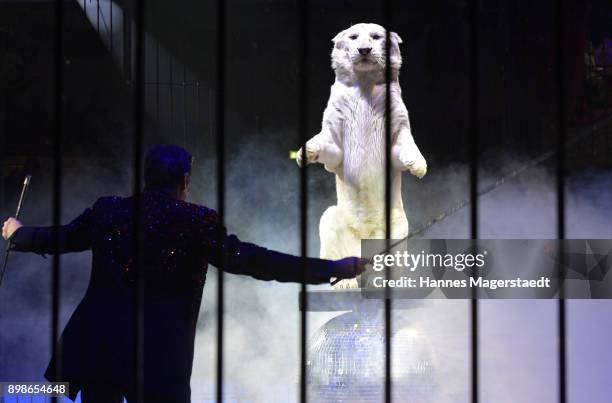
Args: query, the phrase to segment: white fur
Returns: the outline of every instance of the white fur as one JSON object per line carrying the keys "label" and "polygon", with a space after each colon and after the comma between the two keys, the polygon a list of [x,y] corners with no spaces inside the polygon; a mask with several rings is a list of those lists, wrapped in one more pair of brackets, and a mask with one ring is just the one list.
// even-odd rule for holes
{"label": "white fur", "polygon": [[[386,95],[385,72],[385,28],[375,24],[357,24],[341,32],[333,39],[332,64],[336,77],[323,117],[322,131],[306,143],[306,153],[307,163],[319,162],[329,171],[336,175],[337,205],[329,207],[321,217],[320,224],[321,258],[334,259],[360,255],[360,239],[385,238],[385,101]],[[414,141],[411,133],[407,110],[402,100],[398,77],[402,61],[399,48],[402,39],[395,33],[390,33],[391,41],[391,141],[392,170],[391,175],[391,234],[394,240],[408,236],[408,224],[401,198],[401,172],[407,170],[421,179],[425,174],[427,169],[426,162]],[[337,288],[357,288],[357,280],[344,280],[337,284]],[[297,164],[302,165],[302,149],[297,152]],[[372,50],[368,55],[360,55],[359,48]]]}

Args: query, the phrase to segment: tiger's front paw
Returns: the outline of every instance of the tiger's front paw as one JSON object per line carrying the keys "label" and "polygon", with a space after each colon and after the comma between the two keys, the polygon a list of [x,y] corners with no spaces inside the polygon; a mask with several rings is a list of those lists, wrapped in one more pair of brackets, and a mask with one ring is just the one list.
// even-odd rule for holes
{"label": "tiger's front paw", "polygon": [[424,158],[420,158],[412,164],[409,168],[410,173],[419,178],[420,179],[424,177],[426,175],[427,171],[427,164]]}
{"label": "tiger's front paw", "polygon": [[[320,150],[319,147],[310,143],[306,143],[306,163],[308,164],[316,162],[318,159]],[[303,161],[303,149],[301,148],[297,151],[296,160],[299,167],[302,167]]]}
{"label": "tiger's front paw", "polygon": [[403,152],[400,156],[400,161],[402,165],[402,170],[408,170],[412,174],[420,179],[424,177],[427,172],[427,164],[425,159],[420,155],[415,156],[410,154],[409,156],[407,152]]}

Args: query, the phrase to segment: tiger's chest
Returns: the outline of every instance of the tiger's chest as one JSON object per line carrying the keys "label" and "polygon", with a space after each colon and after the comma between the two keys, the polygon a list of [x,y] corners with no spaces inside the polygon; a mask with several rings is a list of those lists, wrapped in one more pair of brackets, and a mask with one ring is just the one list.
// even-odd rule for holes
{"label": "tiger's chest", "polygon": [[345,177],[354,181],[368,180],[370,176],[379,174],[384,169],[385,161],[385,110],[384,95],[382,97],[379,90],[366,94],[354,89],[346,94],[343,104],[343,149],[344,153],[343,164]]}

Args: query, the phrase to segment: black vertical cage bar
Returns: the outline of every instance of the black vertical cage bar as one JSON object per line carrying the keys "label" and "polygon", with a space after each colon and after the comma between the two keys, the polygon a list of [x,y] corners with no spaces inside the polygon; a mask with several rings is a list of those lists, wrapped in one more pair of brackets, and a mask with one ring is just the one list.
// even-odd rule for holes
{"label": "black vertical cage bar", "polygon": [[[53,194],[52,198],[53,246],[54,251],[52,265],[52,311],[51,344],[52,355],[56,358],[55,369],[57,379],[62,379],[61,343],[59,343],[60,325],[60,295],[61,277],[60,240],[59,233],[61,222],[62,194],[62,150],[63,108],[62,100],[63,84],[63,68],[64,46],[63,40],[64,30],[64,0],[55,0],[55,5],[54,82],[54,88],[53,147]],[[57,397],[53,397],[51,402],[58,402]]]}
{"label": "black vertical cage bar", "polygon": [[114,58],[113,47],[113,4],[112,0],[109,0],[109,47],[111,58]]}
{"label": "black vertical cage bar", "polygon": [[300,296],[301,298],[300,325],[300,403],[307,403],[307,375],[306,371],[307,355],[307,319],[308,299],[306,282],[307,272],[306,258],[307,254],[307,239],[308,235],[307,228],[307,178],[307,169],[306,146],[308,127],[308,92],[309,82],[308,78],[309,16],[309,1],[303,0],[298,2],[299,20],[299,58],[298,62],[299,68],[299,84],[298,104],[299,134],[302,156],[302,166],[300,170],[300,251],[302,259],[302,280]]}
{"label": "black vertical cage bar", "polygon": [[[390,240],[392,235],[391,220],[391,172],[392,168],[391,159],[392,126],[391,89],[392,72],[391,65],[391,25],[392,7],[391,0],[385,0],[383,4],[383,18],[385,25],[385,143],[385,193],[384,197],[385,207],[385,231],[386,249],[390,254]],[[390,403],[392,399],[391,356],[391,337],[392,333],[391,312],[392,307],[389,287],[385,287],[384,312],[385,325],[384,344],[385,369],[384,398],[386,403]],[[385,271],[386,278],[389,279],[390,274],[388,267]]]}
{"label": "black vertical cage bar", "polygon": [[[470,149],[469,153],[470,163],[470,231],[472,240],[478,239],[478,175],[479,163],[478,159],[479,147],[479,124],[478,120],[479,100],[479,0],[471,0],[469,7],[469,99],[470,106],[469,117],[469,132]],[[478,403],[479,399],[479,318],[477,292],[475,287],[472,291],[472,297],[470,307],[471,329],[471,403]]]}
{"label": "black vertical cage bar", "polygon": [[187,73],[186,66],[183,62],[183,74],[182,87],[183,109],[182,113],[183,125],[183,147],[186,148],[187,146],[187,102],[186,89],[186,85]]}
{"label": "black vertical cage bar", "polygon": [[144,357],[143,343],[144,339],[144,287],[143,244],[142,228],[143,220],[142,213],[141,182],[143,129],[144,51],[144,0],[135,0],[134,7],[134,28],[135,32],[134,53],[133,105],[133,142],[132,146],[133,156],[133,193],[134,209],[133,260],[136,273],[135,314],[135,372],[136,386],[135,394],[137,403],[144,402],[144,373],[143,369]]}
{"label": "black vertical cage bar", "polygon": [[169,107],[170,111],[170,132],[173,133],[174,127],[174,88],[173,64],[173,56],[168,51],[169,57],[169,93],[170,103]]}
{"label": "black vertical cage bar", "polygon": [[[213,116],[213,103],[214,105],[213,96],[213,89],[209,87],[208,90],[207,99],[208,115],[209,119],[208,126],[208,137],[204,143],[212,143],[213,139],[213,133],[215,129],[215,116]],[[205,149],[208,151],[208,148]]]}
{"label": "black vertical cage bar", "polygon": [[565,113],[566,115],[565,100],[565,54],[564,49],[566,0],[557,0],[555,9],[555,33],[556,61],[557,65],[556,72],[556,105],[557,147],[556,171],[557,213],[557,235],[560,240],[559,267],[559,275],[558,330],[558,352],[559,360],[558,385],[559,403],[566,403],[567,399],[566,370],[566,309],[564,291],[565,246],[562,241],[565,237],[565,183],[566,163],[565,159],[566,153],[565,142],[566,138]]}
{"label": "black vertical cage bar", "polygon": [[[225,173],[224,169],[225,161],[225,102],[226,74],[226,0],[217,0],[217,24],[218,29],[217,42],[217,148],[217,207],[219,219],[219,241],[221,245],[223,238],[224,217],[225,209]],[[217,314],[217,343],[216,396],[217,402],[223,402],[223,374],[224,368],[223,364],[224,336],[224,275],[223,268],[225,262],[221,262],[218,272],[217,295],[218,299]]]}
{"label": "black vertical cage bar", "polygon": [[194,90],[195,92],[194,96],[195,100],[195,106],[194,111],[195,119],[194,130],[197,135],[193,136],[195,144],[194,145],[194,149],[198,158],[199,158],[201,154],[200,149],[199,135],[200,135],[202,127],[201,117],[200,110],[201,101],[200,94],[200,85],[199,81],[197,77],[195,77],[196,83]]}
{"label": "black vertical cage bar", "polygon": [[160,61],[159,56],[160,48],[159,41],[156,41],[156,98],[156,106],[155,104],[156,112],[156,127],[159,128],[160,126],[160,95],[159,97],[160,87],[159,83],[160,81]]}
{"label": "black vertical cage bar", "polygon": [[127,13],[124,10],[123,15],[123,33],[122,42],[123,50],[122,54],[123,56],[122,61],[123,71],[125,78],[128,83],[133,79],[132,73],[131,62],[131,57],[130,53],[131,49],[131,22]]}

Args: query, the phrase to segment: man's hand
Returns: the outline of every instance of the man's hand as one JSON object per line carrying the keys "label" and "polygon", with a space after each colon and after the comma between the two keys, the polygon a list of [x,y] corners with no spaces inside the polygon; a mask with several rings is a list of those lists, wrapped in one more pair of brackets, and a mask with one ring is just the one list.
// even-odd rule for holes
{"label": "man's hand", "polygon": [[21,222],[16,219],[12,217],[9,217],[4,223],[2,229],[2,237],[6,240],[8,240],[13,234],[16,230],[23,226]]}
{"label": "man's hand", "polygon": [[366,270],[366,264],[369,262],[368,259],[355,257],[347,257],[333,262],[333,271],[332,275],[337,278],[344,279],[349,279],[354,278]]}

